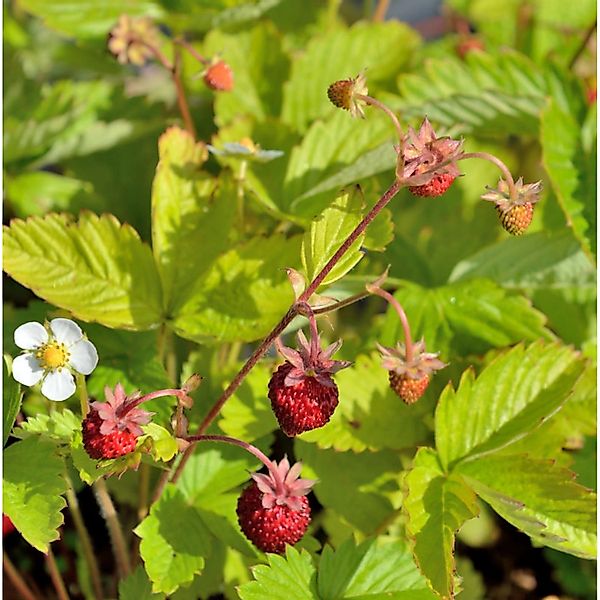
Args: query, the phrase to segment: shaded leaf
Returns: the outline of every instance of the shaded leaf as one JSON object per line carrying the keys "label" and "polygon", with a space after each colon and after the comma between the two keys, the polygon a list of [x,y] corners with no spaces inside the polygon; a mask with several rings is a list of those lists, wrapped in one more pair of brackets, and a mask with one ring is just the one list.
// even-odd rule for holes
{"label": "shaded leaf", "polygon": [[138,566],[134,572],[119,582],[118,590],[119,592],[119,600],[161,600],[165,598],[164,594],[156,594],[152,593],[152,585],[142,566]]}

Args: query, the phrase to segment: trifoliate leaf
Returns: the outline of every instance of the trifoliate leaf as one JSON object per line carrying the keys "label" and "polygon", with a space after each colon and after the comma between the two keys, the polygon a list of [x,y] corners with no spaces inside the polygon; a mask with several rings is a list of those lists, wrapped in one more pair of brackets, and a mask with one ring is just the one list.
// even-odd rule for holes
{"label": "trifoliate leaf", "polygon": [[119,592],[119,600],[162,600],[166,597],[163,593],[156,594],[152,592],[152,585],[142,566],[138,566],[135,571],[119,582],[118,590]]}
{"label": "trifoliate leaf", "polygon": [[140,553],[145,564],[145,568],[152,583],[152,591],[171,594],[181,585],[191,582],[195,574],[200,572],[204,566],[204,559],[211,551],[211,536],[196,508],[189,504],[182,492],[169,483],[165,488],[160,499],[150,508],[150,513],[134,531],[141,539]]}
{"label": "trifoliate leaf", "polygon": [[[427,288],[407,283],[394,294],[406,311],[414,340],[425,338],[427,352],[440,352],[442,360],[456,353],[460,354],[482,352],[492,347],[502,347],[523,340],[535,341],[540,338],[553,339],[553,334],[544,327],[545,316],[533,308],[525,297],[508,293],[489,280],[480,279],[462,282],[435,288]],[[400,320],[395,310],[390,306],[383,327],[382,344],[393,346],[398,341],[404,341]]]}
{"label": "trifoliate leaf", "polygon": [[91,213],[82,213],[77,223],[72,223],[66,215],[50,214],[43,218],[33,217],[25,221],[15,219],[4,230],[4,269],[10,276],[48,302],[70,311],[74,316],[85,321],[97,321],[107,326],[138,330],[148,329],[159,324],[162,317],[162,304],[160,283],[150,248],[141,241],[136,231],[109,215],[99,217]]}
{"label": "trifoliate leaf", "polygon": [[454,550],[455,534],[465,521],[477,516],[478,512],[475,493],[457,476],[445,474],[434,451],[428,448],[421,448],[416,455],[412,469],[405,478],[405,484],[408,490],[403,506],[408,518],[407,529],[413,540],[413,551],[419,567],[433,589],[443,598],[452,598],[454,594],[454,575],[455,571]]}
{"label": "trifoliate leaf", "polygon": [[[308,281],[312,281],[337,251],[348,236],[362,220],[364,204],[362,192],[358,185],[341,192],[327,209],[313,222],[304,236],[301,249],[303,266]],[[363,232],[353,243],[324,279],[320,287],[328,285],[338,280],[351,270],[361,259],[363,255],[360,249],[364,236]]]}
{"label": "trifoliate leaf", "polygon": [[258,565],[252,570],[255,580],[242,585],[238,590],[239,595],[242,600],[280,600],[284,598],[288,600],[319,600],[316,585],[316,569],[309,553],[303,549],[300,553],[291,546],[287,546],[285,557],[274,554],[267,554],[269,565]]}
{"label": "trifoliate leaf", "polygon": [[450,386],[445,389],[439,401],[435,416],[436,443],[442,464],[445,468],[465,458],[501,448],[521,438],[553,415],[567,399],[584,368],[584,361],[569,347],[538,342],[526,348],[520,345],[495,359],[475,378],[472,369],[465,372],[456,391]]}
{"label": "trifoliate leaf", "polygon": [[376,355],[359,355],[352,368],[343,370],[334,376],[339,390],[340,403],[329,423],[323,427],[301,435],[299,439],[309,442],[316,442],[320,448],[333,448],[340,451],[352,450],[361,453],[364,449],[374,450],[386,448],[401,449],[415,446],[426,441],[430,430],[423,422],[423,417],[430,412],[430,407],[421,403],[414,406],[408,406],[398,398],[390,388],[388,380],[388,372],[381,365],[381,359]]}
{"label": "trifoliate leaf", "polygon": [[352,540],[348,540],[334,551],[330,546],[325,546],[320,559],[317,580],[320,600],[339,600],[347,598],[375,599],[392,598],[399,600],[433,600],[437,597],[428,587],[425,579],[415,564],[410,550],[403,540],[389,540],[380,538],[368,540],[361,544],[357,544]]}
{"label": "trifoliate leaf", "polygon": [[567,224],[581,244],[584,251],[591,257],[595,257],[596,241],[596,180],[595,176],[596,162],[595,153],[585,153],[581,146],[580,126],[576,119],[561,108],[556,101],[551,99],[542,113],[541,139],[543,162],[566,219]]}
{"label": "trifoliate leaf", "polygon": [[65,521],[61,511],[67,504],[62,496],[68,487],[63,475],[65,467],[64,462],[57,454],[54,443],[34,438],[30,438],[11,445],[4,451],[3,492],[3,512],[9,517],[28,543],[42,552],[47,553],[50,542],[59,539],[58,527]]}
{"label": "trifoliate leaf", "polygon": [[567,470],[554,466],[553,461],[532,458],[522,455],[496,456],[492,454],[461,463],[455,469],[483,500],[488,503],[504,518],[531,537],[534,542],[585,558],[596,558],[596,494],[572,481],[575,476]]}
{"label": "trifoliate leaf", "polygon": [[298,237],[286,238],[279,236],[268,238],[257,238],[225,253],[213,264],[206,274],[196,281],[188,299],[180,309],[174,320],[175,331],[184,338],[202,342],[219,341],[252,341],[264,337],[283,316],[294,300],[293,292],[285,273],[285,267],[298,267],[300,241]]}

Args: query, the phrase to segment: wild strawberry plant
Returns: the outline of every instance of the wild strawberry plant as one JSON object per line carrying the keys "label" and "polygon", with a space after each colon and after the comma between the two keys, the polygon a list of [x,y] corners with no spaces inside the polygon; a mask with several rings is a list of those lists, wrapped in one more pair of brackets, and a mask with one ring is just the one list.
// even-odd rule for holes
{"label": "wild strawberry plant", "polygon": [[[23,537],[5,556],[5,573],[23,597],[66,597],[283,599],[521,597],[518,576],[496,586],[476,558],[501,535],[516,541],[546,566],[533,575],[535,584],[589,597],[596,592],[587,565],[596,555],[595,438],[595,101],[591,96],[590,48],[596,6],[586,0],[568,15],[539,1],[543,18],[527,20],[513,3],[448,1],[457,31],[428,43],[406,24],[376,18],[353,21],[338,2],[157,2],[107,4],[84,0],[74,13],[70,2],[23,0],[5,12],[6,72],[4,157],[6,196],[3,266],[9,277],[5,288],[4,467],[3,504],[7,535]],[[49,579],[38,579],[24,543],[43,553]],[[478,35],[465,32],[466,18],[479,29]]]}

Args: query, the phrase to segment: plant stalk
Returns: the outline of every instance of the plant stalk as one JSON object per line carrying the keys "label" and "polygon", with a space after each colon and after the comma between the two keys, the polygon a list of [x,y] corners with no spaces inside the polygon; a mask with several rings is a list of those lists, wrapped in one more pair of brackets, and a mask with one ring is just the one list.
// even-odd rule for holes
{"label": "plant stalk", "polygon": [[174,47],[174,63],[172,71],[172,77],[176,90],[179,109],[185,124],[187,130],[195,140],[197,135],[185,93],[181,77],[181,56],[178,47]]}
{"label": "plant stalk", "polygon": [[66,494],[67,501],[75,527],[79,537],[84,557],[89,569],[91,579],[95,597],[99,600],[103,599],[102,587],[99,567],[96,558],[89,533],[84,522],[79,506],[77,497],[68,474],[65,472],[64,476],[68,486]]}
{"label": "plant stalk", "polygon": [[5,550],[3,553],[3,568],[6,575],[10,580],[12,584],[24,600],[38,600],[25,581],[8,556]]}
{"label": "plant stalk", "polygon": [[[203,434],[218,414],[225,403],[239,386],[250,371],[268,350],[274,341],[294,318],[298,312],[296,304],[307,302],[328,274],[356,240],[381,211],[392,199],[402,187],[402,183],[396,179],[365,217],[349,235],[339,248],[280,321],[255,350],[241,369],[210,410],[198,428],[197,434]],[[171,479],[173,483],[177,481],[182,472],[194,449],[193,443],[185,451]],[[159,497],[167,481],[164,474],[155,490],[154,499]]]}
{"label": "plant stalk", "polygon": [[48,552],[46,555],[45,561],[53,584],[59,600],[69,600],[69,596],[64,581],[56,563],[52,549],[48,546]]}
{"label": "plant stalk", "polygon": [[456,160],[462,160],[472,158],[477,158],[489,161],[499,168],[503,174],[508,186],[511,199],[516,200],[518,199],[518,195],[512,174],[504,162],[495,156],[486,152],[472,152],[463,154]]}
{"label": "plant stalk", "polygon": [[85,378],[86,377],[82,374],[77,373],[77,382],[79,389],[80,403],[82,418],[83,420],[87,416],[89,409],[89,397]]}
{"label": "plant stalk", "polygon": [[105,481],[101,478],[96,481],[92,486],[102,515],[106,524],[112,544],[114,554],[118,572],[120,577],[124,577],[128,575],[130,571],[130,564],[123,532],[114,505],[107,489]]}

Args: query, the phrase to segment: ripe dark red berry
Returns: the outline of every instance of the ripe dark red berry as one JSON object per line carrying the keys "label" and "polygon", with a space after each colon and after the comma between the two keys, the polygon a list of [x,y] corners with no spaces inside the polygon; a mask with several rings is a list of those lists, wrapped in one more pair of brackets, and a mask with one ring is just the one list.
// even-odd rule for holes
{"label": "ripe dark red berry", "polygon": [[204,75],[204,83],[211,89],[217,91],[232,91],[234,83],[233,73],[229,65],[224,60],[219,60],[208,67]]}
{"label": "ripe dark red berry", "polygon": [[283,432],[291,437],[306,431],[324,426],[330,419],[338,404],[338,389],[329,374],[321,375],[330,382],[331,387],[321,383],[314,377],[306,376],[294,385],[285,386],[285,380],[294,367],[288,361],[279,367],[270,380],[268,397],[271,401],[272,408]]}
{"label": "ripe dark red berry", "polygon": [[445,193],[456,178],[455,174],[443,173],[434,177],[427,183],[422,185],[409,187],[409,191],[416,196],[427,197],[436,197]]}
{"label": "ripe dark red berry", "polygon": [[128,431],[122,431],[114,430],[106,435],[102,435],[100,431],[103,421],[95,408],[91,408],[89,413],[83,421],[82,426],[83,441],[84,447],[88,455],[94,459],[115,459],[135,451],[137,436]]}
{"label": "ripe dark red berry", "polygon": [[409,405],[413,404],[421,398],[428,386],[430,379],[428,375],[424,375],[417,379],[413,379],[404,374],[399,374],[393,371],[389,371],[389,377],[390,387],[405,403]]}

